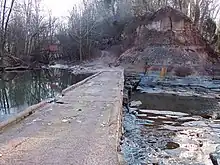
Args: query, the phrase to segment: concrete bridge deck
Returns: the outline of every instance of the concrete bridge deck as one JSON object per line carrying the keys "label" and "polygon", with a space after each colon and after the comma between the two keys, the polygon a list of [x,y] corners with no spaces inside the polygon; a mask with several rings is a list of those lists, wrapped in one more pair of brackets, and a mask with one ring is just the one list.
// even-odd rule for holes
{"label": "concrete bridge deck", "polygon": [[120,129],[120,117],[121,113],[123,84],[124,79],[122,70],[118,69],[117,70],[105,71],[81,85],[65,94],[59,101],[59,103],[52,103],[47,105],[30,116],[16,124],[10,126],[1,132],[0,137],[0,164],[3,165],[118,165],[118,160],[117,153],[118,137]]}

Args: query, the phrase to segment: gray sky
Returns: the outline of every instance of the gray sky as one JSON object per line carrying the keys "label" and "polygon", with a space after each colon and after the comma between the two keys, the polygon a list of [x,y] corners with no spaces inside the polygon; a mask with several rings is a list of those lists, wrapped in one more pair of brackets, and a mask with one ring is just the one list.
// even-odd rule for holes
{"label": "gray sky", "polygon": [[[74,5],[80,5],[82,2],[82,0],[42,0],[43,2],[44,9],[49,10],[51,10],[53,15],[54,16],[58,17],[62,16],[66,16],[69,15],[69,11],[73,8]],[[219,13],[217,18],[216,21],[218,22],[220,18],[220,13]],[[215,2],[220,4],[220,0],[215,0]]]}
{"label": "gray sky", "polygon": [[79,6],[82,1],[83,0],[43,0],[44,7],[47,11],[47,9],[52,11],[53,16],[67,16],[69,11],[72,9],[75,4]]}

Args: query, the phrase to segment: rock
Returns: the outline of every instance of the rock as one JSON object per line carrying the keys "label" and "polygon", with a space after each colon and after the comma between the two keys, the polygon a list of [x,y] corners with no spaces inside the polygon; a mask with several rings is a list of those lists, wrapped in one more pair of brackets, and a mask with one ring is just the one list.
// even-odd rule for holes
{"label": "rock", "polygon": [[209,156],[211,160],[213,165],[220,165],[220,155],[214,152],[215,153],[210,153]]}
{"label": "rock", "polygon": [[64,123],[68,123],[66,122],[70,123],[71,122],[70,119],[63,119],[62,122]]}
{"label": "rock", "polygon": [[141,113],[147,113],[159,115],[165,115],[168,116],[166,115],[179,116],[187,116],[190,114],[180,112],[168,111],[154,110],[141,110],[143,109],[139,110]]}
{"label": "rock", "polygon": [[211,118],[215,120],[220,118],[220,116],[219,112],[213,112],[211,116]]}
{"label": "rock", "polygon": [[211,119],[213,117],[209,114],[201,114],[200,116],[203,118],[207,119]]}
{"label": "rock", "polygon": [[175,149],[180,147],[181,146],[177,143],[172,142],[168,142],[166,145],[166,149]]}
{"label": "rock", "polygon": [[107,126],[105,125],[107,124],[103,122],[101,125],[103,127]]}
{"label": "rock", "polygon": [[199,142],[199,147],[203,147],[203,143],[200,139]]}
{"label": "rock", "polygon": [[139,110],[136,108],[129,108],[129,113],[134,113],[132,112]]}
{"label": "rock", "polygon": [[137,111],[133,111],[130,113],[136,116],[138,115],[138,112]]}
{"label": "rock", "polygon": [[151,125],[155,122],[153,120],[149,120],[145,119],[144,120],[140,119],[138,119],[136,120],[137,124],[146,125]]}
{"label": "rock", "polygon": [[125,87],[125,89],[132,89],[133,88],[132,85],[128,84],[126,84]]}
{"label": "rock", "polygon": [[198,117],[181,117],[177,119],[177,121],[182,122],[196,121],[200,120],[202,118]]}
{"label": "rock", "polygon": [[220,95],[216,95],[215,97],[216,99],[220,99]]}
{"label": "rock", "polygon": [[76,120],[77,123],[82,123],[82,121],[80,120]]}
{"label": "rock", "polygon": [[186,122],[182,124],[183,126],[194,127],[207,127],[207,123],[204,121],[189,121],[191,122]]}
{"label": "rock", "polygon": [[126,89],[124,89],[123,94],[124,92],[123,97],[123,105],[127,105],[129,102],[128,90]]}
{"label": "rock", "polygon": [[180,126],[164,125],[163,124],[162,128],[167,130],[174,131],[181,131],[185,129],[186,129],[186,127]]}
{"label": "rock", "polygon": [[178,119],[179,117],[180,116],[168,115],[164,115],[168,118],[174,119]]}
{"label": "rock", "polygon": [[156,116],[148,116],[149,119],[158,119],[158,117]]}
{"label": "rock", "polygon": [[137,107],[138,107],[143,104],[142,103],[141,101],[133,101],[131,102],[130,103],[130,107],[134,108]]}
{"label": "rock", "polygon": [[175,122],[171,121],[161,121],[165,124],[172,125],[177,124]]}
{"label": "rock", "polygon": [[158,119],[169,119],[167,117],[163,116],[158,116]]}
{"label": "rock", "polygon": [[216,120],[220,119],[220,113],[216,111],[213,112],[199,115],[206,119],[209,119]]}
{"label": "rock", "polygon": [[135,116],[140,117],[147,117],[149,115],[145,114],[138,114]]}
{"label": "rock", "polygon": [[41,120],[43,119],[38,118],[34,119],[33,122],[43,121]]}

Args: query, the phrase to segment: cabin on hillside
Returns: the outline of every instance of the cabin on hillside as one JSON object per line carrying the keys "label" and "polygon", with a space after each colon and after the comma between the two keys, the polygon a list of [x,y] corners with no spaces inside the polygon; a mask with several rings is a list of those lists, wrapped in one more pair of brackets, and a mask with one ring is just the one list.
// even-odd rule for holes
{"label": "cabin on hillside", "polygon": [[60,48],[59,44],[46,44],[44,45],[42,50],[45,51],[46,51],[50,53],[58,53]]}
{"label": "cabin on hillside", "polygon": [[168,6],[160,9],[151,16],[148,21],[146,26],[145,27],[149,30],[154,30],[162,32],[172,31],[175,35],[175,39],[181,44],[185,45],[186,46],[192,46],[190,45],[203,47],[207,44],[206,43],[201,35],[199,31],[190,18],[180,11],[179,11]]}
{"label": "cabin on hillside", "polygon": [[190,29],[193,23],[189,17],[188,17],[183,13],[177,10],[170,7],[165,7],[160,9],[156,12],[150,17],[149,22],[147,26],[148,30],[149,29],[160,31],[166,31],[171,30],[175,32],[180,31],[184,31]]}
{"label": "cabin on hillside", "polygon": [[46,54],[48,59],[52,60],[59,59],[62,55],[61,50],[62,52],[60,44],[47,44],[45,45],[44,46],[42,50]]}

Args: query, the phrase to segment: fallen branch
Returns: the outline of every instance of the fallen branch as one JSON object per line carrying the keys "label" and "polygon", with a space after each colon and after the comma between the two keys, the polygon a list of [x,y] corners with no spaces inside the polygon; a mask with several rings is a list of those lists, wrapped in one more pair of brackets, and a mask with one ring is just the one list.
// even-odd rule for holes
{"label": "fallen branch", "polygon": [[18,66],[16,67],[8,67],[4,68],[5,71],[9,71],[20,70],[27,70],[31,68],[28,66]]}
{"label": "fallen branch", "polygon": [[7,52],[6,56],[12,59],[17,62],[18,61],[28,66],[30,65],[28,64],[24,61],[17,57],[16,57],[11,54]]}

